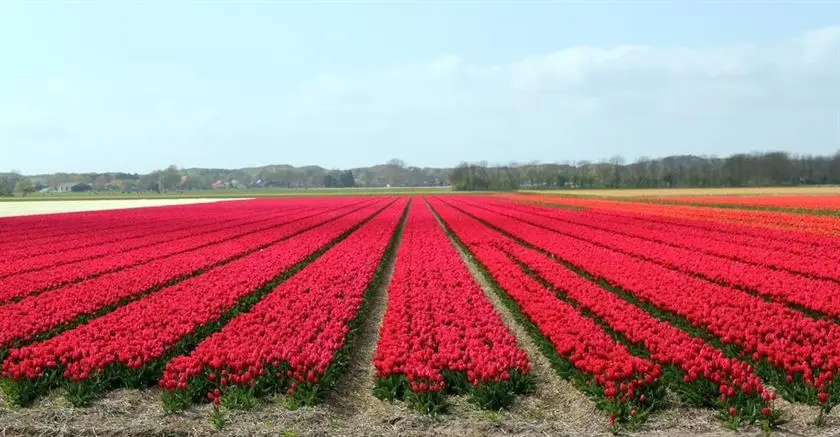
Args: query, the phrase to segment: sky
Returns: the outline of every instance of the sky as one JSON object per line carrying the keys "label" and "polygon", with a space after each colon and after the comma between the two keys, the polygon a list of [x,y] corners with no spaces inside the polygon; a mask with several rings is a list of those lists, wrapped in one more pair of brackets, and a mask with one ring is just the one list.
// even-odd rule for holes
{"label": "sky", "polygon": [[232,168],[272,164],[319,165],[332,169],[368,166],[398,158],[413,166],[453,166],[463,161],[492,163],[597,161],[619,155],[628,159],[684,154],[727,156],[734,153],[783,150],[799,154],[832,154],[840,149],[840,2],[786,1],[671,2],[425,1],[290,2],[264,1],[31,2],[3,0],[0,10],[0,171],[18,170],[24,173],[108,171],[146,172],[166,166]]}

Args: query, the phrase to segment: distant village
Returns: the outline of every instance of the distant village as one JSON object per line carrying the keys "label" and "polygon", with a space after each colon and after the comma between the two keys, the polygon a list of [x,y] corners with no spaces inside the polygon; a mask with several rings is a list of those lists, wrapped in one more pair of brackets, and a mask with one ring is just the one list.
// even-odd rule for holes
{"label": "distant village", "polygon": [[309,188],[443,186],[447,183],[448,170],[410,167],[398,160],[393,160],[387,164],[349,170],[332,170],[316,166],[298,167],[279,165],[229,170],[225,169],[179,168],[175,166],[145,174],[115,172],[111,173],[61,173],[25,176],[15,173],[0,173],[0,195],[37,193],[43,195],[66,193],[101,192],[147,192],[279,188]]}
{"label": "distant village", "polygon": [[[58,193],[99,191],[113,192],[117,191],[122,192],[160,191],[160,188],[144,189],[147,188],[137,184],[125,184],[118,181],[115,183],[107,183],[98,187],[98,184],[83,182],[67,182],[55,184],[51,186],[45,186],[38,184],[35,191],[41,194]],[[173,186],[168,186],[164,189],[179,191],[187,191],[197,189],[211,189],[215,190],[226,189],[237,189],[258,188],[271,187],[260,180],[255,181],[249,184],[245,184],[237,180],[215,180],[207,187],[196,187],[189,185],[187,176],[182,176],[179,183]]]}

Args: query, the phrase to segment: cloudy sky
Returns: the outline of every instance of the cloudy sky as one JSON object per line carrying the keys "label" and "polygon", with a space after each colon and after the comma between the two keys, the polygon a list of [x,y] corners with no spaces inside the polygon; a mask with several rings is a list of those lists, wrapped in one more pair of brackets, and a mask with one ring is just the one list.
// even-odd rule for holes
{"label": "cloudy sky", "polygon": [[547,2],[543,1],[357,2],[147,2],[31,3],[3,1],[0,20],[0,171],[18,170],[28,174],[58,171],[145,171],[166,166],[234,167],[283,163],[341,168],[370,165],[399,157],[411,165],[448,166],[465,160],[497,163],[533,161],[556,162],[693,153],[718,155],[767,150],[828,154],[840,150],[840,2]]}

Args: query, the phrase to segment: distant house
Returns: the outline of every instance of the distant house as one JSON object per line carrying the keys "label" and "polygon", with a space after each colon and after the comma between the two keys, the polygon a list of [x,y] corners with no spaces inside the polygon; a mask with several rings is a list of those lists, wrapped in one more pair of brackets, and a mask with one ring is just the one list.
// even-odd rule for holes
{"label": "distant house", "polygon": [[55,187],[54,192],[64,193],[67,192],[80,192],[91,191],[92,187],[90,184],[74,182],[68,182],[59,184]]}
{"label": "distant house", "polygon": [[218,180],[212,184],[212,188],[215,189],[221,189],[226,188],[226,184],[224,181]]}
{"label": "distant house", "polygon": [[71,192],[73,187],[78,183],[71,182],[67,182],[69,183],[62,183],[57,185],[55,189],[56,192],[60,192],[62,193],[67,192]]}
{"label": "distant house", "polygon": [[50,187],[46,187],[39,190],[38,193],[50,193],[56,191],[54,188]]}

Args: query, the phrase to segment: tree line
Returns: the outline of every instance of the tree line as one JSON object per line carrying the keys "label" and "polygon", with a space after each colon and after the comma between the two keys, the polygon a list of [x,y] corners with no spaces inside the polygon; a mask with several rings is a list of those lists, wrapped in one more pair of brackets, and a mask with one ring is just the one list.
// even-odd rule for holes
{"label": "tree line", "polygon": [[657,159],[642,158],[627,164],[622,157],[614,157],[606,161],[592,163],[585,161],[575,163],[555,164],[532,163],[521,165],[489,166],[485,163],[463,163],[451,172],[449,181],[455,190],[513,190],[521,188],[538,189],[579,188],[678,188],[781,186],[840,184],[840,151],[830,156],[793,155],[782,152],[738,154],[725,158],[689,156],[673,156]]}
{"label": "tree line", "polygon": [[17,172],[0,173],[0,195],[25,194],[72,183],[97,191],[137,192],[150,191],[184,191],[218,189],[272,188],[401,187],[449,186],[462,191],[499,191],[520,189],[600,188],[735,187],[797,185],[840,184],[840,152],[828,156],[794,155],[782,152],[738,154],[726,158],[689,156],[673,156],[656,159],[641,158],[629,164],[619,156],[599,162],[532,163],[490,166],[486,162],[463,163],[454,168],[434,168],[409,166],[397,158],[376,166],[340,170],[316,166],[296,167],[285,165],[275,165],[238,169],[180,168],[174,165],[145,174],[127,173],[58,173],[45,175],[23,176]]}

